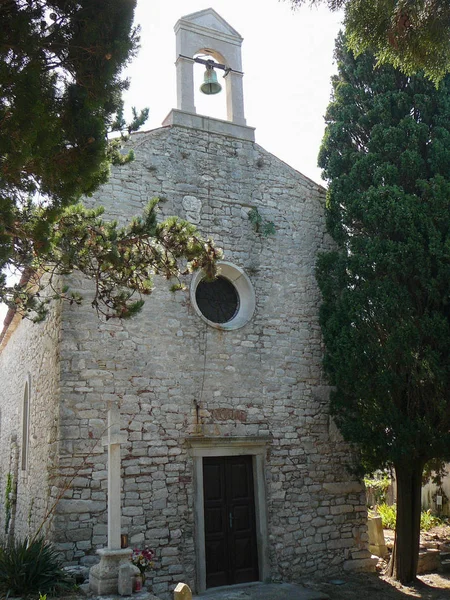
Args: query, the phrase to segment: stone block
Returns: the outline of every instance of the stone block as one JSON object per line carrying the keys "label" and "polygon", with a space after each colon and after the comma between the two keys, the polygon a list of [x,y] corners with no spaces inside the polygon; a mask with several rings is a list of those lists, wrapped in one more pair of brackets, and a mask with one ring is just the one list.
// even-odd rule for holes
{"label": "stone block", "polygon": [[378,559],[379,558],[375,556],[371,556],[370,558],[348,560],[344,562],[343,567],[344,571],[351,572],[375,572]]}
{"label": "stone block", "polygon": [[420,574],[439,571],[441,567],[440,552],[438,549],[428,549],[419,552],[419,558],[418,562],[417,573]]}
{"label": "stone block", "polygon": [[91,539],[92,534],[92,530],[88,528],[78,529],[68,530],[66,534],[67,540],[75,542],[86,541]]}
{"label": "stone block", "polygon": [[72,514],[83,513],[102,512],[106,510],[106,502],[87,500],[81,500],[61,499],[58,505],[58,512],[61,513]]}
{"label": "stone block", "polygon": [[183,583],[178,583],[174,590],[174,600],[192,600],[192,592],[190,588],[187,584]]}
{"label": "stone block", "polygon": [[371,553],[382,558],[387,558],[388,552],[384,538],[384,534],[381,517],[368,518],[368,520],[369,549]]}
{"label": "stone block", "polygon": [[124,596],[130,596],[133,592],[133,584],[134,574],[133,567],[135,566],[130,563],[125,563],[119,566],[118,583],[118,591],[119,595]]}

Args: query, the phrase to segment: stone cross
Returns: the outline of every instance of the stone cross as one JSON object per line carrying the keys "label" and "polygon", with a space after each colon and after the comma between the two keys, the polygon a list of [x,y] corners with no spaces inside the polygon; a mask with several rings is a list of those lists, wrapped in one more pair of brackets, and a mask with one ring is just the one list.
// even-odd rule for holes
{"label": "stone cross", "polygon": [[119,550],[121,547],[121,469],[120,444],[126,442],[126,435],[120,433],[120,415],[118,407],[115,403],[110,403],[108,413],[108,427],[107,434],[102,440],[103,445],[106,445],[108,449],[108,546],[108,550]]}

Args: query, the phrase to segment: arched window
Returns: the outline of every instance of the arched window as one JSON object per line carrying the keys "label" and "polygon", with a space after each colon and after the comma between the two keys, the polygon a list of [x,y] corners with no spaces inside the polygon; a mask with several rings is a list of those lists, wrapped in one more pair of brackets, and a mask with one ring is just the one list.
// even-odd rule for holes
{"label": "arched window", "polygon": [[29,427],[30,405],[30,386],[28,380],[25,385],[23,401],[22,420],[22,446],[21,467],[22,471],[26,471],[28,462],[29,440]]}

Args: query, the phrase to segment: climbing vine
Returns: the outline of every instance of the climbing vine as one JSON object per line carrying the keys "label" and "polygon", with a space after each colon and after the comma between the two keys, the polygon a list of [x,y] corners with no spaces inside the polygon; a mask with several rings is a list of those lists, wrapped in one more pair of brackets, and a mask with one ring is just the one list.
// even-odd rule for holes
{"label": "climbing vine", "polygon": [[12,502],[11,497],[13,489],[13,475],[9,472],[6,479],[5,496],[5,534],[9,533],[8,532],[9,526],[11,518],[12,506]]}
{"label": "climbing vine", "polygon": [[272,235],[275,235],[276,230],[275,225],[272,221],[265,220],[259,212],[258,208],[252,208],[248,214],[248,218],[254,229],[256,233],[262,234],[265,237]]}
{"label": "climbing vine", "polygon": [[31,500],[29,509],[28,514],[27,522],[29,530],[31,527],[31,522],[33,514],[34,508],[35,499],[34,496]]}

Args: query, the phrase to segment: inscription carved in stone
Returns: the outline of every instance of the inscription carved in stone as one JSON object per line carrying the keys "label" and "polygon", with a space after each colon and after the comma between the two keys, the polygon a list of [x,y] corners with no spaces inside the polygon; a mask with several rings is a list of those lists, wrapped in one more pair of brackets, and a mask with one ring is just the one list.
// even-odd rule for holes
{"label": "inscription carved in stone", "polygon": [[185,195],[182,201],[182,205],[186,212],[186,219],[193,223],[199,223],[201,218],[202,201],[195,196]]}
{"label": "inscription carved in stone", "polygon": [[247,421],[247,412],[243,410],[232,409],[228,408],[218,408],[211,411],[212,416],[215,421],[227,421],[231,420],[236,421],[243,422],[243,423]]}

